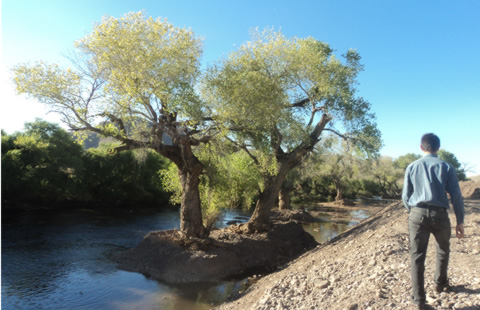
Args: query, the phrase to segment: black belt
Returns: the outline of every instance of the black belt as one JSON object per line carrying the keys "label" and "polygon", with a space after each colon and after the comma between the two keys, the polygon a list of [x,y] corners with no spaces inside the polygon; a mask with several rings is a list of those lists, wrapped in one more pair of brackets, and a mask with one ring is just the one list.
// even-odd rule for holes
{"label": "black belt", "polygon": [[411,209],[413,210],[417,209],[418,211],[425,210],[433,211],[438,212],[447,212],[447,208],[443,207],[428,205],[419,205],[421,206],[416,206]]}

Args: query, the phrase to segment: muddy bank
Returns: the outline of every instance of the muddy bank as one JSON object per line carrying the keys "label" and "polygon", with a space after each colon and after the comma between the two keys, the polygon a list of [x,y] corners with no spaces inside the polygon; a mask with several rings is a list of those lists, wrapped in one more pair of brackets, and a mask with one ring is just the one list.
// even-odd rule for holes
{"label": "muddy bank", "polygon": [[276,213],[271,230],[265,233],[248,235],[240,233],[237,224],[223,229],[212,231],[208,239],[192,239],[186,240],[180,237],[176,230],[150,232],[138,246],[119,254],[115,259],[119,264],[120,269],[141,273],[156,280],[167,283],[214,282],[219,280],[273,270],[277,267],[285,264],[294,258],[318,245],[312,236],[304,231],[300,223],[294,218],[306,221],[313,218],[303,212],[286,212]]}
{"label": "muddy bank", "polygon": [[[239,299],[219,306],[217,310],[253,309],[406,309],[410,307],[411,284],[410,283],[407,218],[407,213],[401,202],[397,202],[390,205],[371,217],[325,244],[320,245],[300,257],[281,270],[264,277],[248,289]],[[426,273],[425,273],[428,309],[480,309],[480,200],[466,200],[465,238],[458,242],[452,233],[449,275],[452,288],[450,292],[434,293],[433,275],[435,264],[435,242],[431,239],[427,255]],[[451,222],[455,223],[455,216],[450,212]]]}

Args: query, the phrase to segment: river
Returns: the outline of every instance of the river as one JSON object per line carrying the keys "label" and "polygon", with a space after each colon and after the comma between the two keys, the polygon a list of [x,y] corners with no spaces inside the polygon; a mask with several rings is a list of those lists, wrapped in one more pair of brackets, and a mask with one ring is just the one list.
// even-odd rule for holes
{"label": "river", "polygon": [[[246,280],[228,281],[212,284],[201,284],[170,286],[147,278],[140,274],[118,270],[115,264],[110,258],[112,254],[136,246],[149,231],[179,228],[179,213],[177,208],[167,208],[162,210],[154,209],[143,209],[139,211],[103,209],[49,210],[8,213],[2,214],[2,248],[1,259],[2,276],[1,309],[142,309],[197,310],[208,309],[225,301],[234,293],[246,288]],[[323,242],[369,216],[368,211],[362,210],[350,211],[349,220],[338,223],[329,221],[330,214],[322,215],[321,222],[303,226],[305,230],[313,235],[318,242]],[[215,225],[220,228],[226,226],[228,222],[233,220],[241,222],[248,220],[249,215],[239,211],[228,211],[223,213]]]}

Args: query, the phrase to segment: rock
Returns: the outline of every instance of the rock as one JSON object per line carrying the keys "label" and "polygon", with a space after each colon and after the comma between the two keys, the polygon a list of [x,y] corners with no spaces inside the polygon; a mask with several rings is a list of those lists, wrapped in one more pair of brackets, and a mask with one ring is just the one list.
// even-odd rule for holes
{"label": "rock", "polygon": [[320,289],[323,289],[329,287],[330,283],[328,280],[324,280],[326,281],[321,281],[316,283],[315,286]]}
{"label": "rock", "polygon": [[359,304],[353,303],[355,304],[351,304],[350,307],[349,305],[347,309],[350,310],[357,310],[359,306],[357,305]]}

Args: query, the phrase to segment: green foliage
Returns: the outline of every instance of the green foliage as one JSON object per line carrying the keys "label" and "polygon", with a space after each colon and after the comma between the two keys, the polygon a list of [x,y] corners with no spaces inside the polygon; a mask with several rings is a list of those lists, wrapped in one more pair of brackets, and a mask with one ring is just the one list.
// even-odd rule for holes
{"label": "green foliage", "polygon": [[41,120],[25,124],[25,132],[9,135],[2,131],[2,201],[16,203],[49,204],[62,203],[70,201],[117,204],[138,202],[149,203],[164,203],[167,199],[167,195],[163,189],[156,171],[164,169],[167,165],[165,159],[158,154],[151,151],[140,150],[112,153],[113,142],[107,140],[97,148],[84,152],[66,131],[58,126]]}
{"label": "green foliage", "polygon": [[[465,166],[460,163],[454,154],[443,149],[438,150],[438,156],[439,158],[453,166],[456,171],[457,177],[459,181],[463,181],[467,179]],[[409,164],[418,159],[421,158],[421,155],[411,153],[401,156],[394,161],[394,166],[403,170],[404,171]]]}
{"label": "green foliage", "polygon": [[438,154],[439,158],[453,166],[456,171],[457,177],[459,181],[463,181],[467,179],[465,170],[461,163],[458,160],[454,154],[442,149],[441,148],[438,152]]}
{"label": "green foliage", "polygon": [[64,69],[57,65],[41,62],[33,65],[19,64],[13,70],[14,80],[18,93],[29,95],[46,104],[54,111],[63,114],[63,121],[80,135],[86,131],[92,131],[107,137],[112,137],[128,144],[134,139],[138,145],[151,146],[159,136],[151,131],[152,124],[158,124],[160,116],[174,115],[184,121],[189,118],[185,125],[196,125],[203,116],[204,108],[194,92],[194,84],[199,72],[199,59],[201,55],[201,43],[191,30],[173,27],[166,19],[157,19],[147,18],[143,12],[129,13],[120,18],[106,17],[94,27],[93,31],[75,43],[76,53],[72,59],[76,69],[68,68]]}
{"label": "green foliage", "polygon": [[375,195],[381,195],[385,197],[398,197],[401,193],[401,186],[403,183],[404,169],[397,167],[391,157],[380,157],[371,163],[368,167],[368,173],[366,174],[370,179],[374,181],[375,185]]}
{"label": "green foliage", "polygon": [[343,192],[343,197],[351,199],[363,197],[370,197],[380,195],[386,197],[398,197],[401,192],[401,188],[404,170],[396,166],[390,157],[369,158],[357,150],[346,148],[344,144],[340,143],[335,139],[328,139],[314,151],[302,167],[303,174],[296,180],[296,200],[310,200],[314,199],[326,201],[333,201],[336,194],[338,194],[335,189],[339,187]]}
{"label": "green foliage", "polygon": [[[51,110],[62,114],[64,122],[78,133],[93,132],[102,136],[116,139],[120,144],[104,145],[83,155],[85,174],[82,185],[88,189],[86,199],[106,201],[127,201],[137,196],[148,196],[152,191],[161,197],[155,178],[159,169],[167,190],[174,192],[173,201],[179,202],[178,168],[163,170],[158,158],[148,151],[143,157],[144,162],[138,160],[139,152],[111,153],[113,149],[117,150],[150,148],[167,157],[182,171],[190,171],[186,163],[197,163],[197,154],[205,168],[201,180],[200,193],[205,212],[211,214],[219,207],[248,207],[266,184],[262,182],[281,173],[285,176],[318,142],[323,131],[329,131],[347,138],[368,154],[376,154],[381,143],[374,116],[370,111],[370,104],[356,95],[357,74],[363,69],[358,52],[350,50],[340,59],[336,57],[328,44],[311,38],[288,38],[272,30],[253,32],[251,41],[243,45],[226,59],[209,69],[203,78],[200,97],[195,88],[200,72],[201,42],[190,30],[173,27],[166,19],[151,19],[140,12],[127,14],[120,18],[107,17],[95,26],[91,33],[75,43],[77,53],[74,57],[75,70],[41,62],[33,65],[20,64],[12,70],[18,93],[29,95],[50,106]],[[32,155],[49,158],[49,143],[35,137],[19,139],[17,149],[33,150]],[[234,142],[236,148],[223,150],[197,146],[209,140],[215,135]],[[70,177],[80,179],[79,168],[64,169]],[[293,153],[299,155],[286,164],[280,160]],[[167,133],[174,145],[164,145],[163,138]],[[149,182],[153,187],[149,190],[141,187]],[[212,118],[216,126],[205,126]],[[19,155],[11,154],[13,164]],[[242,149],[247,153],[239,153],[237,149]]]}
{"label": "green foliage", "polygon": [[38,120],[25,125],[25,132],[6,137],[2,135],[2,148],[6,145],[6,150],[2,150],[2,198],[6,201],[23,201],[54,202],[74,199],[78,193],[83,172],[82,151],[81,146],[75,143],[68,133],[57,125]]}
{"label": "green foliage", "polygon": [[230,148],[226,148],[222,149],[219,145],[209,144],[202,149],[199,156],[204,163],[206,172],[202,179],[202,203],[213,209],[234,208],[240,208],[247,209],[252,206],[263,184],[260,172],[251,158],[244,152]]}
{"label": "green foliage", "polygon": [[325,195],[327,200],[330,200],[331,195],[336,196],[336,199],[353,198],[356,193],[354,182],[358,179],[361,172],[363,162],[365,161],[365,155],[359,149],[354,147],[343,140],[339,140],[335,135],[329,135],[324,140],[316,149],[310,157],[303,168],[307,175],[315,180],[316,187],[320,187],[315,190]]}
{"label": "green foliage", "polygon": [[158,171],[159,176],[163,185],[163,187],[170,195],[169,200],[171,204],[177,205],[181,204],[182,193],[182,189],[180,179],[178,175],[178,169],[175,164],[170,164],[166,169]]}
{"label": "green foliage", "polygon": [[86,190],[84,200],[105,203],[124,204],[139,203],[146,203],[150,204],[159,203],[165,203],[168,198],[157,172],[166,168],[167,164],[165,159],[154,151],[142,150],[126,151],[111,153],[109,144],[103,144],[97,149],[89,149],[84,156],[84,160],[87,172],[84,179],[84,183]]}
{"label": "green foliage", "polygon": [[[253,230],[262,229],[264,223],[268,221],[269,213],[289,173],[304,160],[305,156],[312,150],[326,132],[334,133],[345,138],[368,154],[376,154],[381,144],[380,135],[375,123],[375,117],[370,111],[370,104],[355,94],[356,76],[363,69],[359,63],[360,57],[356,51],[350,50],[344,56],[343,62],[335,56],[328,44],[311,38],[287,38],[280,33],[268,29],[261,33],[257,30],[252,33],[252,40],[244,44],[225,59],[209,69],[203,81],[202,94],[204,100],[210,102],[214,111],[216,123],[223,128],[224,136],[236,146],[246,152],[256,165],[263,178],[262,192],[249,226]],[[346,182],[335,178],[336,189],[340,189]],[[349,168],[345,165],[345,174]]]}
{"label": "green foliage", "polygon": [[380,184],[373,179],[369,179],[367,178],[365,179],[361,179],[360,182],[360,189],[359,194],[368,197],[382,195],[382,189]]}
{"label": "green foliage", "polygon": [[251,40],[229,55],[229,57],[207,71],[202,89],[205,99],[213,104],[218,122],[234,130],[230,135],[240,145],[244,145],[259,151],[273,159],[279,146],[287,153],[309,140],[321,113],[330,115],[336,120],[328,127],[335,132],[342,132],[358,145],[371,152],[376,152],[380,145],[380,135],[374,123],[375,116],[369,112],[370,104],[361,98],[355,97],[356,76],[363,68],[359,63],[360,56],[352,49],[344,55],[344,64],[337,58],[328,44],[311,38],[287,38],[280,33],[267,28],[264,32],[254,31]]}
{"label": "green foliage", "polygon": [[413,162],[421,158],[421,155],[416,154],[412,153],[408,153],[408,154],[398,157],[393,163],[394,167],[402,170],[405,171],[408,165]]}
{"label": "green foliage", "polygon": [[[247,209],[252,206],[262,186],[261,175],[255,164],[249,156],[243,152],[236,150],[227,144],[221,145],[209,144],[198,149],[199,158],[204,162],[205,172],[201,177],[200,192],[203,213],[205,218],[210,214],[215,214],[218,210],[238,208]],[[168,169],[159,172],[162,179],[164,188],[171,193],[170,202],[174,204],[180,204],[182,191],[177,169],[175,165],[170,165]]]}
{"label": "green foliage", "polygon": [[2,129],[1,132],[1,154],[2,156],[8,152],[10,150],[14,148],[14,137],[9,135]]}

